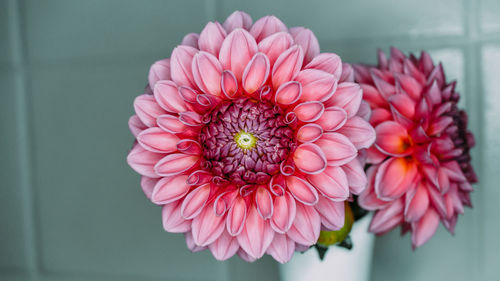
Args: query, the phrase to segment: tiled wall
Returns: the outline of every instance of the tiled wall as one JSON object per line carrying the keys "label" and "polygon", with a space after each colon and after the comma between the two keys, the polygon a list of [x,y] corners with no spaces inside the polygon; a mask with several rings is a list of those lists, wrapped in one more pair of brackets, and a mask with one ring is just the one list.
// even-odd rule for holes
{"label": "tiled wall", "polygon": [[182,235],[168,234],[161,229],[160,210],[144,198],[138,185],[138,177],[124,162],[132,140],[125,122],[132,113],[132,101],[144,86],[149,63],[166,56],[186,33],[200,30],[208,20],[222,20],[235,9],[247,10],[254,18],[273,13],[289,25],[305,25],[315,31],[324,51],[336,52],[349,62],[374,62],[376,49],[394,45],[406,51],[429,50],[434,59],[443,61],[449,78],[459,80],[459,89],[463,95],[462,105],[469,110],[472,130],[476,133],[478,145],[472,152],[481,181],[473,195],[474,208],[460,218],[456,236],[452,237],[441,228],[435,238],[415,252],[411,251],[408,237],[400,238],[396,231],[377,240],[372,273],[374,280],[495,280],[500,262],[500,221],[498,217],[500,148],[500,0],[494,0],[398,0],[313,0],[308,1],[268,0],[0,0],[0,280],[278,280],[277,264],[268,258],[250,265],[236,259],[221,263],[211,258],[209,253],[191,254],[185,249]]}

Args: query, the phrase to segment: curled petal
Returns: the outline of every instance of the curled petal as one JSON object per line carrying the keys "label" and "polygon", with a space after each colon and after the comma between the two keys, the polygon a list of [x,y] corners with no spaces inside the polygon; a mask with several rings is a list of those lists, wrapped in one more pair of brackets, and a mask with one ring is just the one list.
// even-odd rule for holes
{"label": "curled petal", "polygon": [[272,73],[272,83],[274,88],[278,90],[278,87],[284,83],[292,80],[299,72],[302,66],[303,58],[303,50],[298,46],[296,45],[291,47],[280,55],[276,60],[273,66]]}
{"label": "curled petal", "polygon": [[240,11],[235,11],[224,21],[223,26],[225,28],[227,32],[231,32],[233,30],[237,28],[242,28],[248,30],[252,25],[252,20],[251,16],[244,12]]}
{"label": "curled petal", "polygon": [[319,237],[321,225],[321,220],[320,216],[316,210],[311,206],[307,206],[299,203],[297,206],[297,210],[295,220],[287,234],[291,239],[300,244],[308,246],[315,244]]}
{"label": "curled petal", "polygon": [[237,237],[237,239],[242,249],[252,257],[254,258],[258,258],[262,257],[272,241],[274,236],[274,232],[270,226],[268,221],[263,219],[259,214],[255,206],[250,206],[245,224],[243,230]]}
{"label": "curled petal", "polygon": [[192,231],[193,239],[196,244],[200,246],[206,246],[210,244],[215,242],[221,235],[224,231],[224,217],[216,215],[214,211],[213,206],[208,206],[202,209],[200,214],[193,219],[192,226]]}
{"label": "curled petal", "polygon": [[[199,215],[203,209],[208,199],[210,192],[210,184],[206,184],[202,185],[193,190],[186,196],[182,202],[181,208],[180,212],[183,218],[187,219],[191,219]],[[209,210],[213,212],[213,209]]]}
{"label": "curled petal", "polygon": [[324,172],[319,174],[313,175],[309,175],[308,178],[309,182],[320,191],[320,193],[331,200],[336,201],[344,201],[348,198],[349,194],[349,189],[347,176],[341,167],[330,166],[326,168]]}
{"label": "curled petal", "polygon": [[383,209],[376,212],[372,219],[369,227],[369,231],[378,234],[382,234],[390,230],[398,225],[403,222],[403,211],[404,207],[403,200],[399,199],[394,201],[389,205]]}
{"label": "curled petal", "polygon": [[144,193],[148,199],[151,199],[152,194],[155,186],[159,179],[151,178],[144,176],[142,176],[141,179],[140,184],[142,189]]}
{"label": "curled petal", "polygon": [[201,155],[202,151],[202,149],[200,143],[194,140],[188,139],[183,139],[178,142],[176,146],[179,151],[185,154],[192,155]]}
{"label": "curled petal", "polygon": [[130,117],[128,122],[129,128],[132,133],[135,137],[142,131],[148,128],[139,118],[137,115],[134,115]]}
{"label": "curled petal", "polygon": [[190,187],[187,183],[188,175],[176,175],[178,176],[166,177],[162,178],[156,185],[152,193],[152,202],[160,205],[167,204],[175,201],[185,196],[189,192]]}
{"label": "curled petal", "polygon": [[377,137],[375,142],[375,146],[382,152],[389,155],[394,156],[405,156],[411,154],[413,151],[413,147],[410,138],[406,129],[400,124],[396,122],[392,121],[386,121],[379,124],[375,129]]}
{"label": "curled petal", "polygon": [[188,112],[183,112],[179,114],[179,120],[184,124],[188,126],[200,126],[201,124],[201,116],[195,112],[190,111]]}
{"label": "curled petal", "polygon": [[290,81],[285,83],[284,83],[280,86],[276,92],[275,97],[275,102],[279,104],[286,105],[288,105],[296,103],[299,99],[302,93],[302,86],[299,82],[295,81]]}
{"label": "curled petal", "polygon": [[293,110],[298,119],[299,120],[303,122],[313,122],[319,119],[323,113],[325,109],[323,103],[316,101],[307,101],[309,102],[304,102],[297,105]]}
{"label": "curled petal", "polygon": [[142,123],[148,127],[152,127],[156,126],[156,119],[158,116],[166,113],[158,104],[153,96],[144,94],[137,97],[134,101],[134,107],[136,114]]}
{"label": "curled petal", "polygon": [[216,259],[221,261],[226,260],[233,256],[238,251],[239,247],[237,239],[228,234],[225,230],[219,238],[209,245],[208,247]]}
{"label": "curled petal", "polygon": [[141,175],[146,176],[152,178],[157,178],[160,176],[155,173],[154,166],[163,158],[165,154],[156,153],[146,150],[140,145],[136,144],[129,153],[127,157],[127,162],[131,168]]}
{"label": "curled petal", "polygon": [[357,157],[350,162],[342,166],[342,168],[346,174],[350,190],[350,192],[357,195],[361,193],[365,188],[367,184],[367,178],[362,165]]}
{"label": "curled petal", "polygon": [[341,134],[337,133],[324,133],[322,137],[318,141],[314,142],[322,149],[325,154],[329,166],[340,166],[345,164],[353,160],[357,155],[357,149],[350,141],[347,137]]}
{"label": "curled petal", "polygon": [[405,209],[404,212],[406,221],[410,222],[414,222],[419,220],[423,216],[427,210],[429,205],[429,195],[425,186],[421,183],[416,186],[415,192],[407,193],[407,197],[405,205]]}
{"label": "curled petal", "polygon": [[271,226],[276,232],[281,233],[286,233],[290,228],[295,218],[296,212],[296,205],[295,200],[289,192],[285,192],[284,196],[279,196],[275,197],[274,202],[273,214],[270,221]]}
{"label": "curled petal", "polygon": [[265,54],[258,52],[254,56],[248,64],[245,69],[243,73],[242,82],[243,89],[248,93],[252,93],[258,90],[267,80],[269,75],[270,69],[270,64],[269,60]]}
{"label": "curled petal", "polygon": [[305,143],[298,146],[293,155],[293,159],[296,167],[304,173],[309,174],[317,174],[322,173],[325,169],[327,165],[327,161],[325,156],[323,152],[317,145],[310,143]]}
{"label": "curled petal", "polygon": [[346,123],[347,119],[347,114],[345,110],[339,107],[332,106],[327,108],[326,108],[324,112],[321,117],[317,120],[316,119],[315,123],[320,125],[324,130],[328,132],[335,131],[341,128]]}
{"label": "curled petal", "polygon": [[341,201],[337,202],[332,201],[322,196],[320,196],[319,202],[315,206],[316,211],[319,213],[321,220],[322,225],[329,230],[337,230],[341,229],[344,225],[345,217],[345,202]]}
{"label": "curled petal", "polygon": [[192,66],[193,76],[196,84],[202,92],[216,96],[221,96],[221,85],[222,67],[220,63],[217,58],[213,55],[209,53],[203,51],[198,53],[193,57]]}
{"label": "curled petal", "polygon": [[291,36],[288,32],[279,32],[274,34],[267,37],[258,43],[258,47],[259,51],[267,55],[269,59],[271,65],[273,65],[278,57],[293,44],[293,40]]}
{"label": "curled petal", "polygon": [[428,241],[434,234],[438,228],[440,219],[438,213],[432,208],[428,208],[428,209],[421,219],[416,223],[412,225],[412,244],[414,248],[419,247]]}
{"label": "curled petal", "polygon": [[166,114],[167,115],[162,115],[158,116],[157,121],[158,126],[165,131],[173,134],[177,134],[185,132],[188,128],[185,124],[181,122],[177,116],[170,115]]}
{"label": "curled petal", "polygon": [[192,62],[193,56],[199,51],[195,48],[188,46],[182,45],[175,48],[172,53],[170,61],[171,68],[171,72],[172,80],[178,85],[186,86],[191,87],[195,86],[194,79],[192,73]]}
{"label": "curled petal", "polygon": [[359,109],[362,100],[363,94],[361,87],[356,83],[347,82],[343,82],[338,85],[335,92],[331,98],[326,101],[325,104],[327,107],[334,106],[341,107],[346,111],[348,118],[355,116]]}
{"label": "curled petal", "polygon": [[237,197],[234,202],[232,206],[229,210],[226,220],[226,224],[227,230],[230,235],[235,236],[239,235],[243,229],[246,220],[247,212],[247,207],[245,202],[242,197]]}
{"label": "curled petal", "polygon": [[272,197],[269,191],[265,188],[261,186],[257,188],[255,196],[255,201],[257,209],[259,214],[263,219],[267,219],[271,217],[273,213],[273,202]]}
{"label": "curled petal", "polygon": [[306,64],[312,61],[314,57],[316,57],[320,52],[320,48],[319,43],[316,37],[312,31],[306,28],[303,28],[293,35],[295,43],[302,47],[304,54],[304,63]]}
{"label": "curled petal", "polygon": [[199,161],[199,156],[195,156],[182,153],[175,153],[168,155],[161,159],[154,167],[156,173],[161,176],[170,176],[179,174],[189,169],[195,165]]}
{"label": "curled petal", "polygon": [[198,42],[200,35],[196,33],[190,33],[186,35],[185,35],[182,40],[181,45],[184,45],[192,47],[196,49],[199,49]]}
{"label": "curled petal", "polygon": [[306,69],[299,72],[295,80],[302,84],[302,94],[300,98],[301,101],[324,101],[329,99],[334,93],[337,87],[337,79],[332,75],[326,72],[320,70],[312,69]]}
{"label": "curled petal", "polygon": [[222,74],[221,83],[221,87],[223,92],[226,97],[230,99],[234,98],[237,93],[238,89],[238,82],[235,76],[231,71],[227,70],[225,70]]}
{"label": "curled petal", "polygon": [[340,79],[342,72],[342,62],[340,58],[337,54],[331,53],[321,53],[313,58],[305,67],[307,69],[316,69],[324,71],[331,74],[338,80]]}
{"label": "curled petal", "polygon": [[256,38],[257,42],[258,42],[272,34],[283,31],[287,31],[286,25],[280,20],[274,16],[265,16],[256,21],[251,28],[250,32],[254,38]]}
{"label": "curled petal", "polygon": [[274,238],[272,242],[267,249],[266,253],[272,256],[276,260],[282,264],[288,262],[292,257],[294,253],[295,249],[295,241],[288,238],[285,234],[275,233]]}
{"label": "curled petal", "polygon": [[417,164],[412,160],[408,160],[404,158],[391,158],[380,165],[376,176],[374,186],[376,193],[380,199],[389,201],[401,197],[414,183],[415,178],[418,172]]}
{"label": "curled petal", "polygon": [[318,194],[316,190],[313,186],[303,179],[296,176],[286,176],[286,182],[288,189],[293,196],[300,202],[307,205],[315,205],[318,200]]}
{"label": "curled petal", "polygon": [[170,59],[166,58],[168,59],[164,59],[154,62],[150,68],[148,76],[148,81],[151,88],[155,88],[154,87],[156,83],[157,82],[161,80],[169,80],[171,79],[170,70]]}
{"label": "curled petal", "polygon": [[180,233],[186,232],[191,230],[191,220],[187,220],[182,217],[180,209],[181,205],[180,201],[179,201],[164,205],[162,209],[162,219],[163,227],[167,232]]}
{"label": "curled petal", "polygon": [[183,112],[187,110],[186,104],[182,97],[179,95],[179,91],[176,85],[173,81],[167,80],[163,80],[157,82],[154,87],[154,96],[159,105],[168,112],[175,113]]}
{"label": "curled petal", "polygon": [[146,149],[153,152],[164,153],[168,153],[173,152],[177,150],[176,146],[179,139],[177,136],[171,133],[163,131],[163,130],[157,127],[153,127],[145,130],[140,133],[137,137],[138,143]]}
{"label": "curled petal", "polygon": [[357,149],[368,148],[374,143],[376,136],[374,128],[366,121],[362,118],[358,116],[351,117],[353,118],[348,119],[344,126],[338,130],[338,132],[348,137],[349,139],[354,145]]}
{"label": "curled petal", "polygon": [[238,81],[240,81],[242,77],[244,69],[253,56],[257,51],[257,44],[252,36],[247,31],[243,29],[237,28],[230,33],[224,40],[221,47],[219,55],[219,59],[222,65],[224,70],[231,70],[234,74]]}
{"label": "curled petal", "polygon": [[200,34],[198,42],[199,49],[210,53],[214,55],[214,56],[218,56],[219,52],[221,46],[223,41],[227,34],[223,27],[217,22],[209,22],[205,27]]}
{"label": "curled petal", "polygon": [[320,138],[321,137],[323,133],[323,129],[320,125],[312,123],[308,124],[306,124],[299,128],[299,129],[296,134],[296,140],[300,142],[306,143],[309,142],[313,142]]}

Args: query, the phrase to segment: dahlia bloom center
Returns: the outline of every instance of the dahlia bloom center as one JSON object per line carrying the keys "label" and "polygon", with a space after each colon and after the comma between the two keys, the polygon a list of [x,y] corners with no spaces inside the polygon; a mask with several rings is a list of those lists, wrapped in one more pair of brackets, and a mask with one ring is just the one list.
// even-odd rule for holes
{"label": "dahlia bloom center", "polygon": [[279,171],[281,163],[287,158],[295,144],[293,136],[293,130],[286,124],[280,108],[264,101],[258,101],[248,98],[240,98],[233,101],[227,101],[222,103],[210,112],[204,115],[203,119],[205,124],[199,136],[200,142],[203,148],[204,161],[201,166],[212,172],[215,176],[239,185],[260,183],[261,184],[268,182],[272,176]]}

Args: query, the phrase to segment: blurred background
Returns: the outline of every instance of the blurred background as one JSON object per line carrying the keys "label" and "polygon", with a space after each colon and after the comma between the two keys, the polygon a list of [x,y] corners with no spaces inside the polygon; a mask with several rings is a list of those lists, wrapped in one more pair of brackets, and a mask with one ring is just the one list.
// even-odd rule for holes
{"label": "blurred background", "polygon": [[[481,179],[473,195],[474,208],[461,215],[454,238],[441,227],[436,236],[420,249],[412,252],[408,235],[401,238],[398,230],[376,239],[371,274],[373,280],[498,280],[500,223],[498,215],[500,158],[500,8],[499,0],[430,0],[408,1],[380,0],[311,0],[305,1],[228,0],[0,0],[0,280],[142,280],[218,280],[279,280],[278,264],[268,257],[249,265],[238,258],[219,263],[207,252],[191,254],[187,249],[182,235],[165,233],[161,226],[160,208],[148,202],[139,186],[139,176],[128,167],[125,160],[133,139],[126,124],[133,111],[132,101],[145,87],[149,65],[156,60],[167,57],[187,32],[200,32],[207,21],[222,21],[236,9],[246,10],[255,19],[268,14],[275,14],[289,26],[302,25],[312,29],[319,39],[322,50],[338,53],[346,62],[376,62],[376,47],[388,51],[388,46],[396,46],[406,52],[427,49],[435,61],[442,61],[449,79],[457,79],[462,98],[461,104],[469,111],[471,129],[476,134],[477,146],[473,151],[474,165]],[[329,275],[325,280],[343,280]]]}

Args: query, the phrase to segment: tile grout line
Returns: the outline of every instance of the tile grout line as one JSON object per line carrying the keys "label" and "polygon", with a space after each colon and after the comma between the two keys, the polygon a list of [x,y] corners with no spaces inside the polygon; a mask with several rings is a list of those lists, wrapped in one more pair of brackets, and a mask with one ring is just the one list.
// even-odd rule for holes
{"label": "tile grout line", "polygon": [[23,18],[22,13],[23,11],[19,0],[9,0],[9,7],[11,30],[11,44],[17,77],[16,82],[18,90],[16,97],[16,118],[18,121],[18,133],[19,149],[18,153],[20,160],[20,181],[23,203],[23,225],[26,242],[26,261],[30,280],[39,280],[39,267],[35,215],[32,163],[31,134],[30,125],[29,102],[27,86],[27,70],[25,36],[22,21]]}

